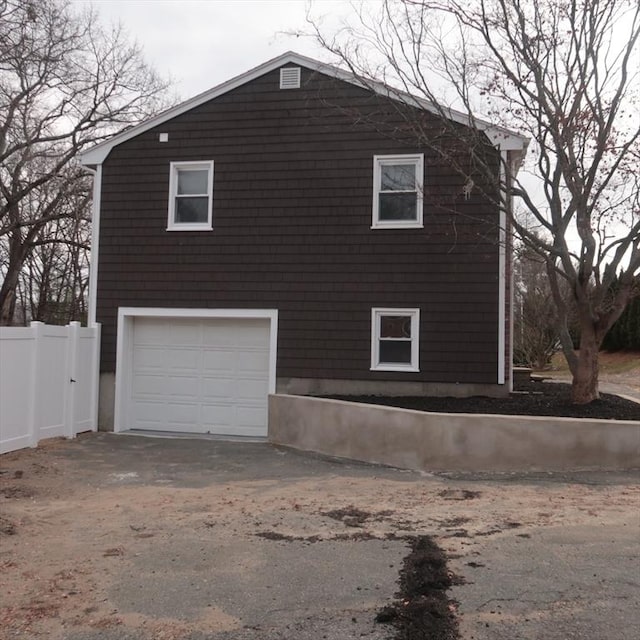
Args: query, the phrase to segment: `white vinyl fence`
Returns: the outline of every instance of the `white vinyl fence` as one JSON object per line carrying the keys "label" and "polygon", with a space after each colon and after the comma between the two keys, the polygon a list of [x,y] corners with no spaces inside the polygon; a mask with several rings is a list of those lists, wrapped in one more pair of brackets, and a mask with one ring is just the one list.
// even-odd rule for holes
{"label": "white vinyl fence", "polygon": [[0,327],[0,453],[36,446],[41,439],[59,436],[71,438],[82,431],[97,430],[100,324],[84,329],[77,321],[65,326],[46,325],[40,322],[32,322],[29,327]]}

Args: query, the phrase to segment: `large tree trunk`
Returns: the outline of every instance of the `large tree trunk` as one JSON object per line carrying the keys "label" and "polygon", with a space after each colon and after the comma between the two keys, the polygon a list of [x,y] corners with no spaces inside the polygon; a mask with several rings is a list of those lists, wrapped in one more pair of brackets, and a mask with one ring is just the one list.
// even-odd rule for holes
{"label": "large tree trunk", "polygon": [[573,378],[572,385],[572,401],[576,404],[586,404],[599,398],[598,382],[599,372],[599,354],[600,342],[592,325],[587,327],[583,322],[581,334],[579,351],[577,355],[577,361],[572,369]]}
{"label": "large tree trunk", "polygon": [[0,326],[10,326],[13,322],[15,313],[17,288],[19,276],[24,263],[24,249],[22,244],[11,238],[9,241],[9,261],[5,277],[0,288]]}
{"label": "large tree trunk", "polygon": [[7,273],[7,275],[0,290],[0,326],[10,326],[13,322],[15,311],[16,293],[16,289],[13,283],[17,282],[18,273],[14,271],[14,274]]}

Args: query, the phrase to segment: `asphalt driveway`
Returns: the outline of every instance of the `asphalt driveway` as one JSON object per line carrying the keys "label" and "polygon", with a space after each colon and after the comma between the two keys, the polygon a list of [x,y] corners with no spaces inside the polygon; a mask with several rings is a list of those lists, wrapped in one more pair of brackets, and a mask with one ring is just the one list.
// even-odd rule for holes
{"label": "asphalt driveway", "polygon": [[0,594],[0,626],[8,638],[45,638],[71,640],[221,640],[392,639],[394,628],[374,621],[377,610],[394,600],[399,573],[409,548],[405,536],[432,535],[449,556],[449,567],[464,583],[451,590],[463,639],[635,638],[640,624],[640,479],[638,473],[428,475],[305,455],[259,443],[154,438],[92,433],[74,441],[53,441],[36,450],[25,450],[0,457]]}

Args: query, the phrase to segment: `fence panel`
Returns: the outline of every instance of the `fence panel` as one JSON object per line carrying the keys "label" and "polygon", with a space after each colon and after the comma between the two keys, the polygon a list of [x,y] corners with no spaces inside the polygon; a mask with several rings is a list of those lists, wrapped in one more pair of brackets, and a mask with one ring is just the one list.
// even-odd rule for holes
{"label": "fence panel", "polygon": [[33,421],[33,406],[31,400],[32,373],[35,336],[31,328],[2,328],[0,332],[0,453],[26,447],[32,446],[31,425]]}
{"label": "fence panel", "polygon": [[71,377],[74,381],[72,389],[72,395],[73,399],[71,415],[69,419],[72,436],[84,431],[95,430],[97,423],[99,352],[100,340],[100,327],[92,328],[78,328],[77,350],[74,365],[71,372]]}
{"label": "fence panel", "polygon": [[36,445],[40,439],[58,436],[72,437],[83,431],[96,430],[97,420],[100,326],[82,328],[78,322],[64,327],[46,325],[33,321],[28,328],[0,328],[0,453]]}
{"label": "fence panel", "polygon": [[69,328],[65,326],[57,326],[41,325],[39,329],[39,339],[36,343],[38,350],[37,358],[38,364],[35,372],[36,378],[36,394],[34,398],[34,402],[37,412],[38,440],[53,437],[65,435],[65,420],[66,404],[68,393],[68,353],[70,345]]}

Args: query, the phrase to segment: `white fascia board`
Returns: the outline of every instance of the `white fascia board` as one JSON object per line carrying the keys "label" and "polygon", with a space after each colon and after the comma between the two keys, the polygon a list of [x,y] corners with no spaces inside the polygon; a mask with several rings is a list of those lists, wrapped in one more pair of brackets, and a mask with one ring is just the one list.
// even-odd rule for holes
{"label": "white fascia board", "polygon": [[427,100],[414,97],[407,93],[393,89],[379,82],[361,80],[351,73],[328,64],[320,62],[293,52],[287,52],[221,84],[181,103],[110,138],[79,154],[81,165],[90,166],[102,163],[114,147],[190,110],[239,87],[286,64],[296,64],[363,88],[372,90],[379,94],[431,112],[437,115],[444,115],[454,121],[466,125],[471,125],[486,132],[493,144],[504,150],[526,150],[528,138],[481,120],[472,121],[468,115],[449,108],[440,109]]}

